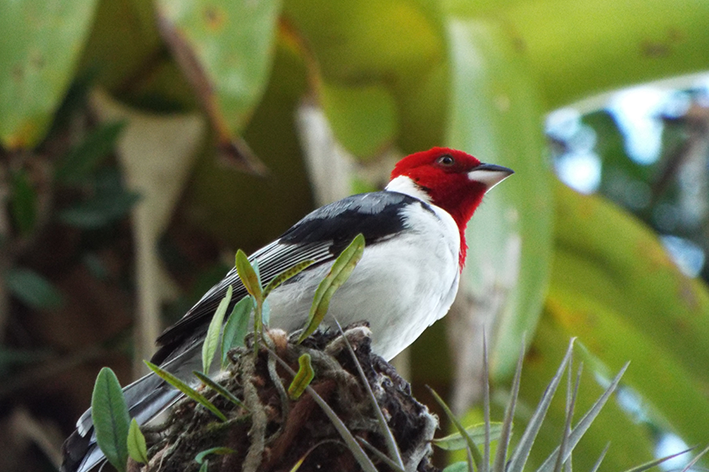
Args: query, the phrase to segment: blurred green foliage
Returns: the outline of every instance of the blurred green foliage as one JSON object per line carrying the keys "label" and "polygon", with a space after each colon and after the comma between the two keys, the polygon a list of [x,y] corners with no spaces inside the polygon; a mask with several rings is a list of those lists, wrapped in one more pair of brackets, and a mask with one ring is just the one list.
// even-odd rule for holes
{"label": "blurred green foliage", "polygon": [[[211,126],[195,143],[190,175],[180,194],[156,220],[173,220],[160,245],[164,262],[184,291],[207,280],[222,244],[255,249],[283,231],[313,206],[296,116],[304,102],[321,107],[337,140],[363,166],[374,168],[388,150],[406,153],[437,145],[458,147],[484,160],[512,167],[517,174],[489,196],[468,230],[470,250],[461,292],[480,315],[489,306],[492,374],[501,389],[509,379],[520,342],[526,332],[529,371],[522,379],[521,401],[534,403],[544,386],[533,379],[550,379],[569,336],[578,336],[589,352],[598,379],[602,364],[614,369],[631,360],[625,381],[653,418],[638,424],[623,409],[603,414],[575,452],[575,463],[589,469],[608,439],[613,439],[605,467],[617,469],[651,458],[662,432],[674,432],[692,443],[706,441],[709,337],[703,335],[709,316],[706,285],[682,274],[667,257],[652,230],[598,197],[584,197],[555,184],[542,124],[546,112],[604,90],[709,69],[709,4],[701,0],[601,1],[581,3],[571,0],[412,0],[318,1],[67,0],[40,6],[31,0],[0,3],[0,94],[0,277],[0,340],[9,352],[49,348],[59,356],[113,339],[130,323],[135,286],[125,217],[141,203],[141,190],[126,183],[121,139],[130,123],[102,118],[95,91],[106,91],[127,110],[142,112],[161,131],[173,117],[197,113]],[[656,174],[623,156],[623,137],[607,112],[596,112],[583,118],[597,133],[606,171],[614,166],[646,183]],[[144,160],[157,166],[148,177],[154,190],[165,184],[158,165],[171,167],[170,157],[146,146]],[[441,357],[440,332],[419,342],[413,359]],[[416,382],[451,380],[450,370],[424,364],[413,374]],[[685,131],[667,134],[666,143],[683,143]],[[21,388],[10,385],[1,394],[17,399]],[[554,422],[540,435],[552,441]],[[351,175],[352,185],[361,184],[361,175]],[[651,214],[638,213],[652,226]],[[85,404],[78,404],[68,414],[78,413]]]}

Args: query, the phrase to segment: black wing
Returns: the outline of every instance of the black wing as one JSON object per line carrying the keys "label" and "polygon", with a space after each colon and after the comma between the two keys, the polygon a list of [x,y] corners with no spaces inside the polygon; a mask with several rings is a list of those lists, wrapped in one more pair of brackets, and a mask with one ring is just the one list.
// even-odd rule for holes
{"label": "black wing", "polygon": [[[434,213],[428,204],[411,196],[389,191],[382,191],[351,196],[313,211],[288,230],[277,240],[256,252],[248,259],[257,265],[264,285],[269,283],[275,276],[298,263],[308,260],[315,261],[312,267],[335,259],[357,234],[362,233],[368,246],[395,236],[404,229],[404,216],[401,211],[406,205],[417,204]],[[229,309],[247,293],[234,268],[227,273],[223,280],[209,290],[182,318],[163,332],[156,342],[163,347],[153,356],[153,362],[162,362],[183,342],[206,328],[229,285],[234,289]]]}

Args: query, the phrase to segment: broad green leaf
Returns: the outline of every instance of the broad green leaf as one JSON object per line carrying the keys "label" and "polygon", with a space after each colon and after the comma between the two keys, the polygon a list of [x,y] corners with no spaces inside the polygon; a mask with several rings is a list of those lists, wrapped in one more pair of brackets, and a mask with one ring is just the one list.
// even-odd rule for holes
{"label": "broad green leaf", "polygon": [[246,296],[235,304],[228,318],[223,330],[221,348],[221,361],[223,369],[228,363],[227,353],[234,347],[242,347],[245,345],[244,341],[245,337],[248,332],[250,316],[254,307],[253,298],[250,296]]}
{"label": "broad green leaf", "polygon": [[208,449],[201,452],[195,456],[195,461],[199,464],[203,464],[207,462],[205,458],[209,455],[224,455],[233,454],[238,452],[228,447],[214,447],[209,449]]}
{"label": "broad green leaf", "polygon": [[127,447],[129,456],[135,461],[142,464],[148,464],[147,450],[145,438],[135,418],[133,418],[130,423],[127,440]]}
{"label": "broad green leaf", "polygon": [[9,270],[5,277],[5,282],[10,292],[24,303],[31,307],[38,309],[52,309],[61,307],[64,303],[63,296],[53,284],[36,272],[27,268],[17,267]]}
{"label": "broad green leaf", "polygon": [[0,70],[5,71],[0,77],[0,141],[3,147],[12,149],[33,147],[42,139],[60,102],[70,83],[79,55],[83,49],[98,1],[94,0],[69,0],[51,3],[22,0],[0,2],[0,29],[3,33],[0,42]]}
{"label": "broad green leaf", "polygon": [[263,298],[266,299],[268,295],[273,290],[282,284],[289,279],[300,273],[314,263],[313,259],[299,263],[279,274],[270,281],[266,287],[263,292]]}
{"label": "broad green leaf", "polygon": [[[395,105],[396,115],[391,116],[386,103],[382,102],[373,112],[372,120],[397,133],[394,137],[405,152],[412,152],[438,145],[442,142],[448,87],[446,61],[446,39],[443,32],[439,2],[400,0],[364,0],[356,2],[332,2],[325,0],[292,0],[284,3],[284,14],[293,24],[308,46],[308,52],[318,60],[310,73],[327,86],[356,91],[364,95],[366,90],[375,90]],[[371,103],[347,104],[347,97],[339,96],[340,105],[336,109],[324,102],[326,112],[334,124],[336,136],[343,143],[357,142],[357,147],[364,152],[379,147],[389,131],[385,129],[375,131],[367,130],[368,135],[355,137],[342,121],[346,116],[356,121],[355,127],[364,129],[365,123],[360,121],[360,116]],[[317,89],[321,92],[321,101],[328,102],[327,89]]]}
{"label": "broad green leaf", "polygon": [[553,0],[549,1],[520,1],[510,8],[497,10],[494,17],[507,31],[508,41],[514,41],[518,54],[523,56],[550,110],[603,91],[662,78],[706,70],[709,66],[709,58],[701,52],[709,47],[709,4],[703,1],[689,0],[668,1],[662,0],[631,0],[624,2],[605,0],[581,3],[571,0]]}
{"label": "broad green leaf", "polygon": [[376,85],[353,87],[324,83],[321,88],[322,104],[330,125],[338,140],[350,153],[360,157],[370,157],[376,155],[395,140],[398,129],[398,122],[396,104],[389,90],[382,86]]}
{"label": "broad green leaf", "polygon": [[451,76],[451,90],[446,145],[472,153],[482,161],[505,165],[517,173],[491,191],[473,217],[466,234],[469,250],[460,291],[477,300],[502,300],[501,304],[488,304],[490,313],[483,313],[481,305],[476,303],[474,315],[482,319],[495,319],[496,330],[491,343],[491,374],[494,379],[509,377],[514,370],[518,348],[524,333],[533,334],[542,306],[543,295],[548,283],[552,240],[551,174],[547,164],[545,144],[541,129],[542,109],[533,79],[504,29],[487,21],[464,16],[451,15],[447,21]]}
{"label": "broad green leaf", "polygon": [[232,296],[233,288],[229,284],[226,294],[219,304],[208,327],[207,333],[202,348],[202,356],[203,372],[208,375],[220,342],[220,336],[224,322],[224,317],[228,308]]}
{"label": "broad green leaf", "polygon": [[206,408],[222,421],[227,421],[226,416],[213,404],[205,397],[180,379],[167,371],[152,363],[146,360],[145,363],[153,372],[171,385],[179,390],[187,396]]}
{"label": "broad green leaf", "polygon": [[288,388],[288,394],[291,400],[298,400],[304,392],[306,387],[310,385],[315,375],[315,373],[311,363],[311,358],[309,354],[305,353],[299,357],[299,369]]}
{"label": "broad green leaf", "polygon": [[251,296],[256,300],[262,300],[262,289],[259,277],[245,254],[242,250],[238,250],[235,259],[235,265],[240,279]]}
{"label": "broad green leaf", "polygon": [[24,170],[19,170],[11,173],[11,179],[10,177],[11,189],[9,199],[11,209],[14,222],[20,235],[24,236],[29,234],[35,228],[37,216],[37,193],[32,185],[28,173]]}
{"label": "broad green leaf", "polygon": [[[255,2],[236,2],[218,0],[207,3],[191,0],[159,0],[157,4],[159,15],[165,23],[162,27],[164,37],[184,70],[189,62],[194,66],[185,72],[192,80],[192,84],[218,132],[232,135],[242,131],[264,91],[271,68],[278,15],[281,7],[281,0],[267,0]],[[195,80],[195,73],[203,76]]]}
{"label": "broad green leaf", "polygon": [[102,125],[96,129],[81,142],[73,148],[64,156],[58,162],[55,174],[55,178],[62,183],[78,183],[87,178],[90,174],[115,148],[118,137],[125,126],[125,122],[110,122]]}
{"label": "broad green leaf", "polygon": [[582,196],[558,184],[557,250],[555,255],[553,276],[547,303],[547,311],[562,332],[577,336],[591,352],[614,370],[629,360],[633,364],[623,382],[636,391],[645,404],[651,405],[688,444],[696,444],[706,439],[696,425],[709,421],[709,400],[706,396],[706,387],[709,383],[709,299],[709,292],[702,282],[688,278],[675,266],[654,234],[631,216],[598,197]]}
{"label": "broad green leaf", "polygon": [[365,240],[363,234],[358,234],[348,246],[342,252],[334,262],[328,274],[325,278],[319,285],[315,293],[308,320],[303,332],[300,336],[298,341],[299,343],[303,341],[316,330],[324,318],[328,310],[330,301],[337,289],[345,283],[359,261],[363,254]]}
{"label": "broad green leaf", "polygon": [[[457,432],[441,438],[434,438],[432,442],[435,446],[444,450],[460,450],[467,447],[467,441],[461,433]],[[480,446],[484,445],[485,437],[485,424],[477,424],[465,428],[466,433],[476,444]],[[491,441],[497,440],[500,436],[502,429],[502,423],[498,422],[492,422],[490,426],[490,437]]]}
{"label": "broad green leaf", "polygon": [[127,407],[119,381],[113,371],[107,367],[103,367],[99,373],[96,380],[91,401],[91,415],[95,431],[97,444],[108,460],[119,472],[124,472],[127,466],[128,452],[127,442],[129,431],[130,420]]}

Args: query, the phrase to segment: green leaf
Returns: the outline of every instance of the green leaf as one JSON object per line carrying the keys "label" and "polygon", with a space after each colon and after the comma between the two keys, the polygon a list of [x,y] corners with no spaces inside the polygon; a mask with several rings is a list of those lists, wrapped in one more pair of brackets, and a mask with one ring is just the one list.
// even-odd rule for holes
{"label": "green leaf", "polygon": [[574,338],[569,343],[569,344],[563,359],[556,371],[554,375],[545,388],[544,392],[530,418],[526,427],[512,456],[507,463],[507,467],[513,471],[522,471],[529,458],[530,452],[545,419],[553,398],[567,366],[570,363],[573,353]]}
{"label": "green leaf", "polygon": [[142,464],[148,464],[147,450],[145,438],[135,418],[133,418],[130,423],[127,440],[127,447],[129,456],[135,461]]}
{"label": "green leaf", "polygon": [[541,130],[542,101],[526,62],[509,37],[509,31],[504,25],[479,18],[456,13],[448,17],[446,28],[450,51],[451,89],[445,145],[469,152],[481,160],[510,167],[517,173],[486,195],[484,203],[476,211],[466,231],[466,240],[476,242],[470,245],[460,291],[477,300],[486,300],[502,296],[502,306],[489,305],[494,312],[482,313],[483,307],[476,307],[477,315],[495,319],[495,338],[491,340],[490,364],[492,378],[497,380],[511,377],[517,360],[517,352],[524,333],[533,334],[539,318],[549,280],[553,240],[552,174],[548,164],[546,143]]}
{"label": "green leaf", "polygon": [[460,422],[440,396],[431,388],[427,387],[428,389],[434,397],[434,398],[444,411],[449,419],[453,424],[464,439],[465,441],[467,450],[471,453],[474,459],[476,469],[480,470],[483,458],[477,446]]}
{"label": "green leaf", "polygon": [[209,468],[209,461],[206,459],[204,459],[204,461],[201,465],[199,471],[200,472],[208,472]]}
{"label": "green leaf", "polygon": [[198,371],[193,371],[193,374],[199,379],[207,386],[215,391],[224,397],[233,404],[246,410],[246,411],[250,411],[248,407],[235,396],[231,392],[221,385],[217,383],[209,377],[203,373]]}
{"label": "green leaf", "polygon": [[24,170],[20,170],[11,173],[11,181],[10,206],[14,222],[20,235],[25,236],[35,228],[37,216],[37,194],[30,181],[28,173]]}
{"label": "green leaf", "polygon": [[95,430],[97,444],[108,460],[119,472],[125,472],[127,466],[128,452],[127,442],[130,420],[127,407],[120,384],[114,372],[109,367],[103,367],[99,373],[96,380],[93,392],[91,406],[91,415]]}
{"label": "green leaf", "polygon": [[330,301],[337,289],[345,283],[361,258],[363,253],[365,242],[364,236],[360,233],[353,240],[343,252],[338,257],[334,263],[325,279],[320,283],[316,291],[309,315],[308,322],[298,341],[300,343],[316,330],[324,318],[328,310]]}
{"label": "green leaf", "polygon": [[227,447],[214,447],[203,451],[199,453],[195,456],[195,461],[199,464],[203,464],[207,462],[205,458],[209,455],[224,455],[233,454],[237,452],[237,451]]}
{"label": "green leaf", "polygon": [[55,173],[55,179],[60,182],[65,184],[72,183],[78,183],[87,178],[95,169],[109,154],[115,147],[118,137],[125,126],[125,122],[111,122],[102,125],[93,131],[80,143],[73,148],[58,162],[58,166]]}
{"label": "green leaf", "polygon": [[[433,438],[432,443],[439,448],[445,450],[461,450],[467,448],[467,439],[459,432],[440,438]],[[465,428],[467,435],[478,445],[483,445],[485,441],[485,424],[477,424]],[[499,439],[502,429],[502,422],[493,422],[490,426],[490,440],[493,441]]]}
{"label": "green leaf", "polygon": [[233,289],[229,284],[225,297],[221,300],[209,325],[202,348],[202,358],[203,372],[208,375],[220,342],[220,336],[226,311],[231,300]]}
{"label": "green leaf", "polygon": [[226,416],[213,404],[205,397],[177,377],[156,365],[146,360],[145,363],[151,370],[168,383],[179,390],[187,396],[206,408],[222,421],[227,421]]}
{"label": "green leaf", "polygon": [[33,308],[40,309],[55,309],[61,307],[64,301],[61,293],[49,281],[39,274],[30,269],[18,267],[10,269],[7,273],[5,282],[10,292],[24,303]]}
{"label": "green leaf", "polygon": [[[277,21],[281,6],[281,0],[266,0],[255,2],[216,0],[207,4],[183,0],[159,0],[157,4],[163,27],[163,35],[182,68],[188,76],[193,78],[193,86],[200,100],[204,103],[216,129],[226,134],[236,134],[241,132],[259,102],[268,82],[277,28]],[[199,80],[194,80],[196,73]]]}
{"label": "green leaf", "polygon": [[90,200],[81,203],[73,207],[60,211],[58,217],[64,223],[82,229],[96,229],[105,226],[126,215],[141,198],[139,194],[134,192],[121,192],[119,193],[101,194]]}
{"label": "green leaf", "polygon": [[238,250],[235,259],[235,267],[236,265],[238,275],[248,292],[256,301],[263,300],[262,293],[262,288],[259,277],[245,254],[242,250]]}
{"label": "green leaf", "polygon": [[[624,211],[600,197],[581,195],[557,183],[557,204],[556,246],[551,283],[547,297],[546,314],[557,336],[576,335],[594,356],[602,360],[610,372],[617,371],[627,361],[632,361],[632,367],[622,382],[637,393],[661,426],[678,434],[689,444],[700,443],[707,438],[696,428],[696,424],[709,422],[709,400],[706,395],[706,386],[709,381],[709,294],[705,283],[686,277],[675,265],[652,230]],[[612,442],[629,440],[637,435],[625,434]],[[616,450],[612,446],[608,454],[612,462]],[[614,468],[626,468],[631,464],[621,463]],[[603,444],[612,439],[607,436],[603,439]]]}
{"label": "green leaf", "polygon": [[244,339],[248,332],[250,316],[254,307],[253,297],[246,296],[235,304],[228,318],[223,331],[221,347],[221,361],[223,369],[228,363],[228,352],[235,347],[245,347]]}
{"label": "green leaf", "polygon": [[44,2],[22,1],[0,2],[0,29],[3,33],[0,45],[0,70],[5,71],[0,76],[0,140],[4,148],[14,149],[33,147],[42,139],[51,121],[53,114],[66,92],[90,29],[98,0],[68,0],[50,4]]}
{"label": "green leaf", "polygon": [[298,400],[305,390],[307,386],[309,386],[315,375],[315,373],[311,363],[311,358],[308,353],[304,353],[299,358],[299,369],[293,380],[288,388],[288,394],[291,400]]}
{"label": "green leaf", "polygon": [[339,142],[351,153],[359,157],[371,157],[379,153],[395,139],[398,128],[398,120],[396,102],[389,89],[382,85],[346,86],[324,82],[321,89],[321,102],[329,123]]}
{"label": "green leaf", "polygon": [[444,468],[442,472],[469,472],[468,463],[463,461],[461,462],[457,462],[453,464],[451,464],[445,468]]}
{"label": "green leaf", "polygon": [[263,298],[266,299],[270,292],[282,284],[289,279],[300,273],[314,263],[313,259],[307,261],[303,261],[284,271],[279,274],[270,281],[266,287],[263,292]]}

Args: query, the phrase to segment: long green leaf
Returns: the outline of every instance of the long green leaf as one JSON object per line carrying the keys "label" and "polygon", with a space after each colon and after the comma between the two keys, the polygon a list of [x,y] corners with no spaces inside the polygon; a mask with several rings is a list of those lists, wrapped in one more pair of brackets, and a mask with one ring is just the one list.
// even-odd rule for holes
{"label": "long green leaf", "polygon": [[246,296],[235,304],[228,318],[223,331],[221,347],[221,358],[222,368],[225,368],[228,363],[228,351],[235,347],[242,347],[245,345],[244,340],[249,328],[250,315],[254,307],[253,298],[250,296]]}
{"label": "long green leaf", "polygon": [[238,275],[248,292],[257,302],[263,299],[262,294],[262,289],[258,275],[249,261],[247,256],[242,250],[238,250],[235,259],[235,267],[236,265]]}
{"label": "long green leaf", "polygon": [[507,464],[508,451],[511,438],[513,422],[516,407],[521,383],[522,368],[524,359],[525,345],[524,341],[522,341],[515,372],[510,393],[510,399],[505,408],[505,413],[502,430],[492,469],[493,472],[504,472]]}
{"label": "long green leaf", "polygon": [[303,341],[316,330],[324,318],[328,310],[330,301],[337,289],[345,283],[361,258],[364,250],[365,240],[363,234],[358,234],[348,246],[338,257],[334,263],[325,279],[320,283],[316,291],[309,315],[309,319],[303,332],[300,336],[298,341],[299,343]]}
{"label": "long green leaf", "polygon": [[483,458],[476,444],[458,419],[439,395],[432,388],[428,387],[428,389],[434,397],[434,398],[444,411],[449,419],[453,424],[464,439],[466,443],[467,449],[474,459],[476,468],[481,470]]}
{"label": "long green leaf", "polygon": [[127,440],[127,448],[129,456],[135,461],[142,464],[148,464],[147,450],[145,438],[135,418],[130,421],[130,425]]}
{"label": "long green leaf", "polygon": [[203,372],[207,375],[209,372],[216,352],[219,346],[220,336],[224,321],[224,317],[232,296],[233,290],[230,284],[223,299],[221,300],[209,325],[202,348],[202,356]]}
{"label": "long green leaf", "polygon": [[187,396],[206,408],[216,416],[223,421],[227,421],[226,416],[213,404],[205,397],[177,377],[156,365],[146,360],[145,363],[151,370],[168,383],[179,390]]}
{"label": "long green leaf", "polygon": [[193,371],[194,375],[207,386],[221,395],[235,405],[249,411],[249,408],[240,400],[224,387],[213,380],[209,377],[203,373],[198,371]]}
{"label": "long green leaf", "polygon": [[[586,432],[599,413],[617,387],[629,364],[627,362],[604,392],[584,415],[578,423],[572,430],[568,440],[568,448],[566,453],[562,460],[566,460],[580,440]],[[559,448],[556,449],[539,468],[537,472],[549,472],[553,469],[553,465],[559,453]]]}
{"label": "long green leaf", "polygon": [[[465,449],[467,446],[467,440],[459,431],[441,438],[434,438],[431,443],[440,449],[452,451]],[[464,428],[467,434],[477,445],[484,445],[486,440],[485,424],[481,423]],[[500,438],[503,423],[499,422],[494,422],[490,424],[490,440],[494,441]]]}
{"label": "long green leaf", "polygon": [[215,447],[202,451],[195,456],[195,460],[198,464],[202,464],[206,462],[206,457],[209,455],[226,455],[233,454],[237,452],[233,449],[226,447]]}
{"label": "long green leaf", "polygon": [[282,284],[289,279],[293,277],[301,272],[313,264],[315,262],[312,260],[308,260],[299,263],[284,271],[279,274],[270,281],[266,287],[263,292],[263,298],[266,299],[270,292]]}
{"label": "long green leaf", "polygon": [[109,367],[104,367],[98,374],[93,391],[91,415],[95,430],[97,444],[108,460],[119,472],[124,472],[127,466],[128,452],[127,442],[130,420],[127,407],[120,384],[114,372]]}
{"label": "long green leaf", "polygon": [[566,368],[571,358],[573,350],[574,338],[569,343],[566,353],[553,378],[549,383],[532,416],[507,467],[511,471],[522,471],[529,457],[529,453],[540,429],[552,400]]}

